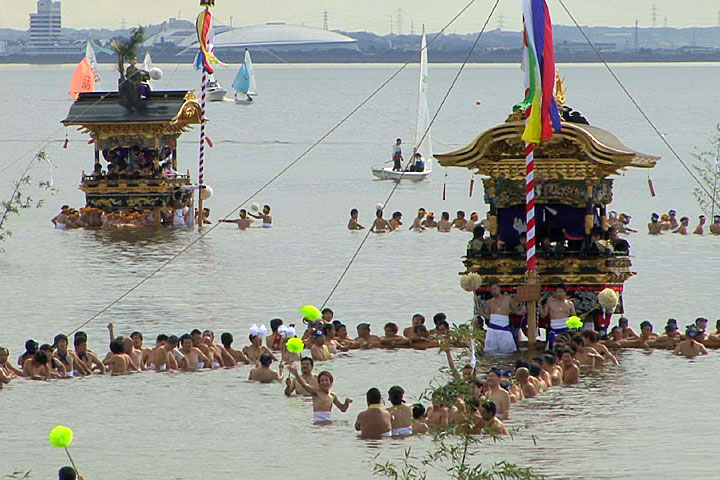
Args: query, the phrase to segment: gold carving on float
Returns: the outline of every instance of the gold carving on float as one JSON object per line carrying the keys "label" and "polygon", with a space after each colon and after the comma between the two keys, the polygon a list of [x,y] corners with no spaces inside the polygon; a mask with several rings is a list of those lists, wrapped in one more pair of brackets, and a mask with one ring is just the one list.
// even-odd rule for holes
{"label": "gold carving on float", "polygon": [[[540,256],[537,260],[537,273],[541,276],[543,284],[566,283],[595,285],[612,284],[621,284],[636,274],[629,269],[633,266],[629,257],[611,257],[585,258],[576,257],[546,258]],[[470,257],[464,261],[467,271],[461,273],[477,273],[484,277],[485,285],[491,280],[504,285],[516,286],[525,283],[526,260],[522,258],[492,258]]]}
{"label": "gold carving on float", "polygon": [[556,73],[556,79],[554,95],[558,109],[560,110],[566,106],[566,92],[567,90],[564,85],[565,78],[560,76],[558,71]]}

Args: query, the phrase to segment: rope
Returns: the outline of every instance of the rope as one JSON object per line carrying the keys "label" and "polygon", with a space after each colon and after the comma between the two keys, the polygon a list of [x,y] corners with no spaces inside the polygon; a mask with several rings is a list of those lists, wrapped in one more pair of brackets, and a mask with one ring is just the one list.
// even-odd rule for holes
{"label": "rope", "polygon": [[[446,102],[449,95],[453,89],[473,52],[480,40],[500,1],[496,0],[481,30],[478,34],[466,57],[450,85],[424,133],[414,149],[413,158],[418,146],[420,146],[429,132],[437,117]],[[321,309],[325,307],[337,289],[357,257],[372,232],[369,228],[360,244],[322,305]],[[402,170],[400,179],[396,183],[391,190],[383,205],[385,208],[400,184],[408,165]],[[409,165],[411,160],[407,160]]]}
{"label": "rope", "polygon": [[[220,220],[226,220],[237,210],[241,208],[278,179],[333,133],[368,102],[373,98],[388,84],[415,58],[415,54],[377,88],[362,102],[302,153],[233,209]],[[200,232],[197,238],[183,248],[113,301],[73,330],[67,335],[72,335],[108,311],[148,281],[205,237],[223,223],[219,220],[210,228]],[[448,23],[428,44],[426,48],[436,39],[442,35],[444,31],[472,5],[476,0],[472,0],[456,15]],[[493,12],[499,1],[497,0]],[[349,264],[343,275],[349,268]],[[353,259],[359,251],[358,249]],[[338,283],[333,290],[337,288]]]}
{"label": "rope", "polygon": [[693,172],[689,166],[685,163],[675,149],[660,131],[625,86],[604,58],[600,52],[591,41],[583,29],[565,4],[564,0],[558,0],[561,5],[579,31],[602,63],[632,103],[640,113],[652,129],[680,163],[692,178],[710,199],[713,205],[717,205],[718,201],[715,198]]}

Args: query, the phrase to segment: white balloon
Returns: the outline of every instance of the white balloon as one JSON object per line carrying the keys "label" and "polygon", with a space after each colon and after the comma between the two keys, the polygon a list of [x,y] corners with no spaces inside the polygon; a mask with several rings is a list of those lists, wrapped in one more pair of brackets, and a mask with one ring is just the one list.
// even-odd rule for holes
{"label": "white balloon", "polygon": [[257,203],[252,203],[250,206],[250,210],[255,213],[258,212],[259,212],[260,208],[259,204]]}
{"label": "white balloon", "polygon": [[383,203],[377,203],[375,209],[376,207],[376,211],[381,210],[385,209],[384,208],[384,207]]}
{"label": "white balloon", "polygon": [[159,80],[163,77],[163,73],[161,69],[157,67],[154,67],[150,69],[149,74],[151,79],[154,80]]}
{"label": "white balloon", "polygon": [[200,197],[204,200],[202,201],[208,200],[212,197],[213,193],[213,191],[211,187],[207,186],[206,187],[200,190]]}

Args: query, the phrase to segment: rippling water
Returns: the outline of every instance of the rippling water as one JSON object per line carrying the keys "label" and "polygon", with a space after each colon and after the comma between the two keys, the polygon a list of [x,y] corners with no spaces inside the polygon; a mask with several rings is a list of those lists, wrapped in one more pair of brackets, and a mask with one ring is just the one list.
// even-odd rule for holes
{"label": "rippling water", "polygon": [[[354,352],[327,365],[336,377],[335,391],[356,399],[348,413],[334,415],[338,421],[329,427],[310,426],[311,404],[282,396],[281,386],[247,384],[247,368],[202,373],[91,378],[51,383],[15,382],[0,395],[0,476],[17,468],[33,469],[36,478],[50,478],[65,461],[44,439],[52,426],[60,422],[75,429],[74,457],[87,478],[143,477],[148,478],[369,478],[374,457],[397,460],[409,445],[417,454],[431,446],[427,438],[373,442],[357,441],[352,426],[368,387],[401,384],[414,401],[444,363],[435,352]],[[323,302],[363,237],[344,229],[349,209],[359,207],[363,223],[370,225],[374,204],[384,200],[393,185],[371,179],[370,165],[386,160],[394,137],[413,138],[416,69],[412,66],[367,106],[256,199],[272,205],[276,227],[240,232],[230,224],[221,226],[86,329],[92,347],[105,352],[107,322],[113,321],[119,334],[141,329],[149,340],[160,332],[181,333],[196,327],[233,332],[240,344],[252,322],[266,322],[275,315],[294,320],[298,305]],[[10,222],[15,233],[0,258],[0,344],[9,345],[14,360],[27,337],[46,342],[56,334],[74,329],[198,236],[194,231],[55,231],[48,221],[63,202],[81,207],[80,171],[92,169],[92,149],[77,131],[59,126],[70,105],[65,93],[73,66],[0,66],[0,84],[9,120],[0,131],[0,170],[47,138],[60,192],[42,209],[27,211]],[[493,462],[505,459],[537,467],[552,479],[715,478],[718,422],[713,412],[720,390],[713,376],[720,365],[717,354],[694,361],[673,358],[666,352],[623,352],[620,366],[586,376],[581,386],[554,390],[514,408],[511,425],[522,429],[512,441],[487,445],[476,461]],[[223,216],[321,136],[394,71],[391,66],[258,66],[257,75],[261,92],[256,105],[210,104],[208,131],[215,143],[206,162],[206,182],[213,187],[212,219]],[[457,285],[467,235],[405,232],[370,239],[329,303],[338,318],[351,326],[368,320],[378,332],[387,320],[408,324],[412,313],[445,311],[454,322],[471,316],[471,299]],[[651,212],[673,208],[694,218],[700,213],[692,196],[692,182],[600,66],[561,66],[568,88],[568,102],[594,123],[618,134],[631,147],[666,157],[651,174],[659,196],[648,195],[646,171],[631,171],[616,180],[614,209],[632,214],[641,232]],[[670,315],[685,323],[699,315],[717,317],[720,238],[669,236],[653,239],[642,233],[630,237],[637,276],[626,283],[625,306],[634,326],[647,318],[660,327]],[[706,106],[716,95],[717,65],[617,65],[618,74],[684,158],[705,141],[716,121]],[[522,77],[516,66],[471,66],[466,70],[432,131],[437,153],[464,146],[487,127],[503,121],[522,91]],[[436,168],[429,183],[400,185],[388,208],[405,212],[408,222],[419,205],[435,211],[485,210],[479,189],[468,199],[469,172],[452,169],[447,172],[447,201],[442,200],[444,170]],[[430,72],[431,110],[436,108],[458,67],[433,64]],[[180,88],[197,85],[198,76],[187,67],[164,66],[165,76],[159,87]],[[180,142],[180,167],[195,172],[196,131]],[[26,164],[27,158],[0,173],[0,193],[4,198]],[[36,178],[47,178],[47,166],[36,164],[31,171]],[[217,77],[229,86],[235,71],[222,70]],[[106,84],[113,84],[110,66],[102,66]],[[71,148],[61,149],[66,132]]]}

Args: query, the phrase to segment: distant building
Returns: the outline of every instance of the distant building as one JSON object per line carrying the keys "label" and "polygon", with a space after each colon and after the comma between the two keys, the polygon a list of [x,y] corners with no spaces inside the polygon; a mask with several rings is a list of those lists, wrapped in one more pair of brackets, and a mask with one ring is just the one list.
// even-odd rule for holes
{"label": "distant building", "polygon": [[29,40],[25,50],[29,54],[60,54],[77,51],[77,47],[73,47],[63,38],[62,33],[61,1],[57,0],[37,0],[37,13],[30,13]]}

